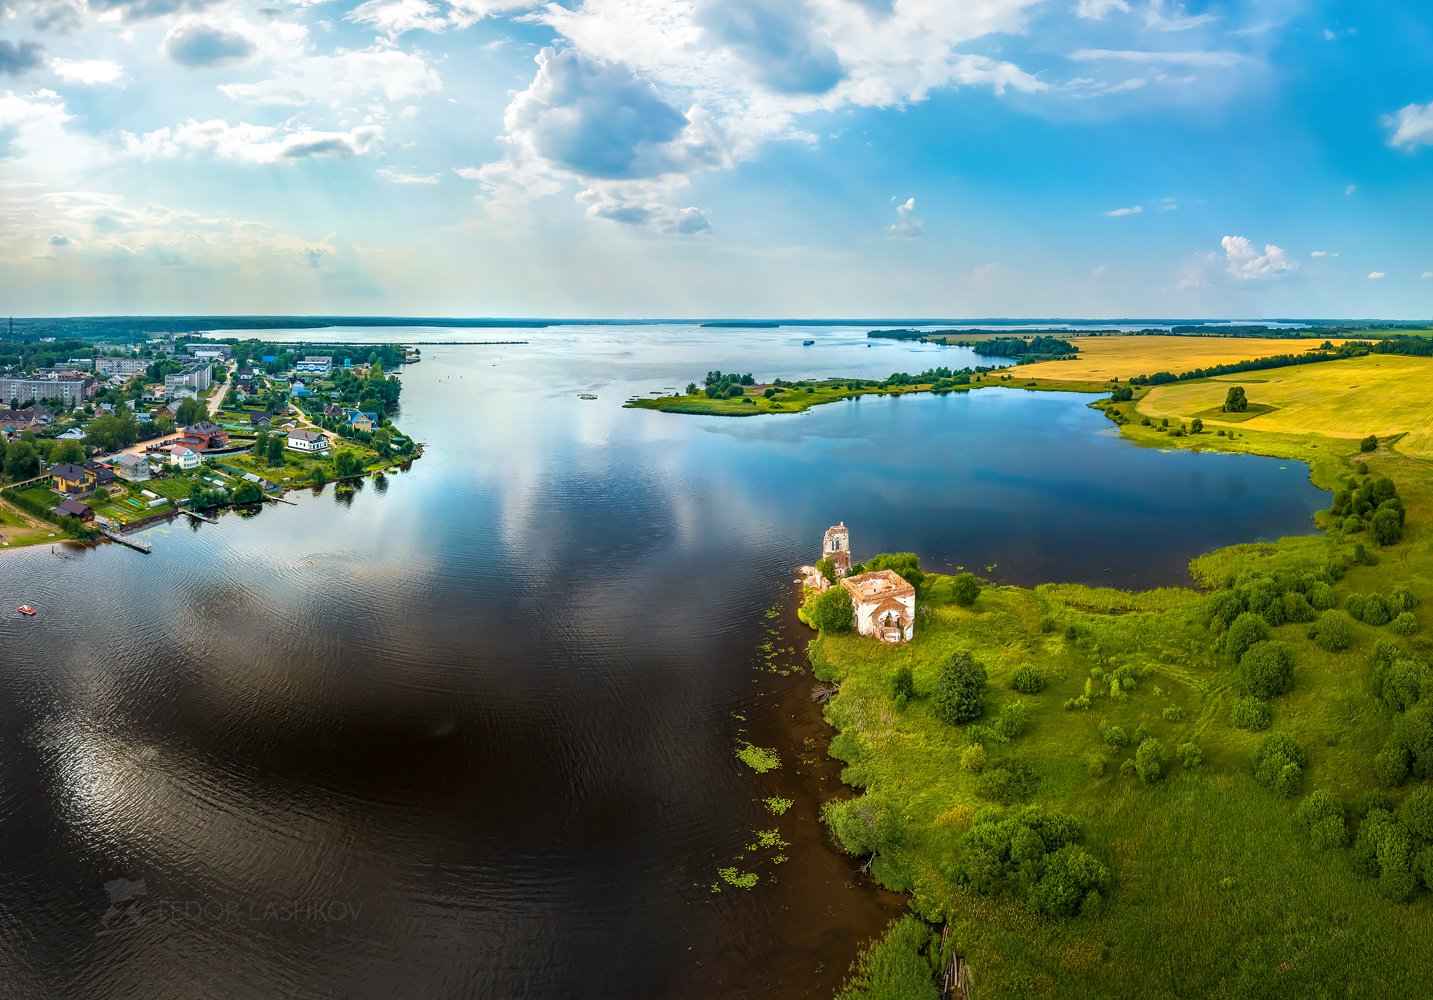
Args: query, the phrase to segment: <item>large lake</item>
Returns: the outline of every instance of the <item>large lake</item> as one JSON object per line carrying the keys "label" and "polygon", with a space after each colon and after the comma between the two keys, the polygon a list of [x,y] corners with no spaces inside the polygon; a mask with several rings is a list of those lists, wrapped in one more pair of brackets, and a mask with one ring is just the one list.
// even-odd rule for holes
{"label": "large lake", "polygon": [[[217,524],[150,529],[151,557],[120,548],[34,550],[0,556],[0,602],[39,606],[36,620],[0,614],[0,996],[32,998],[507,997],[829,997],[861,941],[880,929],[901,901],[878,893],[822,842],[815,811],[837,789],[806,679],[755,670],[774,604],[793,644],[803,645],[790,616],[793,566],[815,559],[824,527],[844,519],[857,556],[914,549],[929,568],[969,567],[1004,581],[1074,580],[1140,587],[1184,581],[1190,557],[1223,544],[1308,531],[1324,499],[1296,462],[1139,449],[1121,441],[1085,396],[992,389],[940,397],[864,399],[779,417],[721,420],[621,409],[624,398],[696,380],[711,368],[775,375],[884,374],[980,362],[963,349],[865,340],[861,329],[707,330],[654,326],[504,331],[326,330],[312,339],[527,339],[526,346],[425,346],[423,363],[405,368],[402,427],[428,446],[422,461],[345,499],[329,491]],[[777,825],[792,844],[790,861],[752,892],[708,888],[757,829]],[[784,769],[758,780],[732,755],[738,737],[782,748]],[[798,804],[777,822],[754,799],[776,791]]]}

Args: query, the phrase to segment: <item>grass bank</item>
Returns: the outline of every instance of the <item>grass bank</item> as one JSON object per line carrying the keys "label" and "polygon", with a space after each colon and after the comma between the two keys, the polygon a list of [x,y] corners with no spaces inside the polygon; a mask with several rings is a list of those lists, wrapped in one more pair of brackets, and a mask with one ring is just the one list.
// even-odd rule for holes
{"label": "grass bank", "polygon": [[[950,926],[955,947],[971,962],[980,997],[1286,997],[1422,995],[1433,978],[1433,955],[1415,945],[1433,931],[1433,833],[1416,819],[1433,766],[1407,746],[1433,693],[1427,660],[1433,646],[1433,476],[1428,463],[1384,445],[1368,454],[1343,437],[1253,429],[1248,421],[1222,435],[1143,423],[1147,395],[1103,406],[1134,444],[1246,452],[1307,461],[1315,484],[1342,495],[1387,476],[1407,514],[1401,540],[1379,548],[1367,528],[1324,514],[1320,534],[1221,549],[1193,561],[1190,587],[1134,592],[1074,585],[985,586],[972,606],[957,603],[951,578],[930,576],[920,590],[915,642],[892,648],[849,634],[821,634],[809,648],[817,678],[841,686],[825,713],[837,732],[830,747],[859,797],[827,811],[837,841],[866,860],[881,885],[909,893],[916,914]],[[1031,805],[1072,817],[1083,849],[1107,871],[1100,892],[1065,920],[1041,914],[1033,889],[1051,869],[1052,854],[995,851],[971,830],[1014,818]],[[1286,651],[1293,664],[1288,691],[1255,693],[1237,657],[1229,616],[1239,614]],[[956,726],[943,717],[939,695],[944,665],[963,651],[988,673],[981,719]],[[1303,766],[1256,774],[1256,762],[1271,733],[1285,734],[1303,755]],[[1369,596],[1416,605],[1398,628],[1380,615],[1361,622],[1347,612]],[[917,960],[897,961],[890,951],[922,946],[921,936],[896,928],[879,963],[908,977]],[[864,968],[847,997],[926,996],[924,990],[887,990]],[[1315,791],[1337,814],[1315,833],[1299,817]],[[1412,774],[1389,773],[1388,754],[1410,754]],[[1347,641],[1325,642],[1323,614],[1335,617]],[[893,678],[910,670],[916,695],[903,698]],[[1395,670],[1405,670],[1410,687],[1389,689]]]}

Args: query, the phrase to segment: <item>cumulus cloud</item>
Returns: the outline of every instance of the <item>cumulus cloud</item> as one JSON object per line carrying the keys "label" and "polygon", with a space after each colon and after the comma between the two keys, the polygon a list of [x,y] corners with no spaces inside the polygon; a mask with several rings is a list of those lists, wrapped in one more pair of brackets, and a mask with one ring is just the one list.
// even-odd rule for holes
{"label": "cumulus cloud", "polygon": [[1114,218],[1130,216],[1142,214],[1144,209],[1142,205],[1135,205],[1133,206],[1117,208],[1103,213],[1106,217]]}
{"label": "cumulus cloud", "polygon": [[1384,279],[1386,277],[1386,273],[1381,271],[1373,271],[1368,274],[1368,279],[1375,281]]}
{"label": "cumulus cloud", "polygon": [[[587,0],[579,5],[541,4],[530,16],[558,33],[560,42],[539,54],[533,84],[515,96],[505,115],[507,157],[480,169],[488,199],[512,203],[535,192],[575,184],[589,215],[683,231],[702,228],[691,214],[678,219],[655,203],[658,185],[667,197],[681,190],[693,173],[732,166],[772,140],[818,141],[800,125],[803,116],[848,108],[902,106],[924,100],[934,88],[980,85],[999,93],[1044,91],[1049,85],[1011,63],[960,49],[992,34],[1023,30],[1026,14],[1039,0],[988,0],[976,5],[930,0],[683,0]],[[633,182],[661,179],[642,195]]]}
{"label": "cumulus cloud", "polygon": [[349,158],[377,152],[385,134],[381,126],[367,125],[344,131],[320,131],[301,126],[260,126],[242,122],[235,126],[218,119],[201,122],[192,119],[176,128],[164,127],[138,136],[123,131],[121,135],[126,153],[145,158],[169,158],[191,151],[209,152],[221,159],[258,164],[277,164],[321,157]]}
{"label": "cumulus cloud", "polygon": [[[888,236],[899,238],[918,238],[924,235],[924,221],[915,215],[916,200],[913,196],[904,201],[896,204],[897,221],[885,228]],[[897,199],[892,199],[894,204]]]}
{"label": "cumulus cloud", "polygon": [[[1433,102],[1424,105],[1414,104],[1406,105],[1395,114],[1385,118],[1385,124],[1393,130],[1389,140],[1391,146],[1410,150],[1422,146],[1433,145]],[[1348,193],[1352,193],[1353,186],[1350,184]]]}
{"label": "cumulus cloud", "polygon": [[49,68],[64,81],[88,85],[111,85],[126,82],[126,77],[123,68],[117,63],[107,60],[95,60],[54,58],[49,61]]}
{"label": "cumulus cloud", "polygon": [[0,39],[0,75],[18,76],[40,65],[43,61],[43,48],[35,42],[16,42]]}
{"label": "cumulus cloud", "polygon": [[225,84],[218,89],[228,97],[264,105],[299,106],[313,104],[343,107],[361,99],[379,97],[392,101],[408,100],[441,90],[442,82],[436,71],[418,54],[381,43],[363,50],[342,50],[330,55],[309,55],[290,61],[271,78],[257,82]]}
{"label": "cumulus cloud", "polygon": [[530,9],[540,4],[533,0],[431,0],[366,0],[345,15],[345,20],[368,25],[391,37],[418,30],[439,33],[451,28],[465,28],[480,20],[505,12]]}
{"label": "cumulus cloud", "polygon": [[1298,269],[1298,263],[1290,260],[1283,248],[1270,244],[1265,246],[1263,254],[1259,254],[1256,248],[1245,236],[1225,236],[1221,241],[1226,261],[1226,269],[1229,275],[1239,281],[1259,280],[1286,274]]}
{"label": "cumulus cloud", "polygon": [[177,26],[170,31],[163,44],[163,51],[176,63],[190,68],[221,66],[242,62],[257,50],[253,40],[243,34],[207,24],[194,23]]}

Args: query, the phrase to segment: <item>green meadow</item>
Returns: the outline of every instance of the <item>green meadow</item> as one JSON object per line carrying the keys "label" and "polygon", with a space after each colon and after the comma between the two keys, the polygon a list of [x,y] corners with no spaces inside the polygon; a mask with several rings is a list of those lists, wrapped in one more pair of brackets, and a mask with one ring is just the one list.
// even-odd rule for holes
{"label": "green meadow", "polygon": [[[1135,593],[1073,585],[985,586],[968,606],[957,600],[954,578],[930,575],[919,586],[915,642],[894,648],[838,630],[822,632],[809,648],[816,678],[840,688],[824,710],[836,731],[831,747],[856,795],[826,807],[833,840],[861,860],[882,885],[909,893],[912,911],[934,925],[948,924],[950,946],[968,959],[979,997],[1378,997],[1426,995],[1433,980],[1433,954],[1420,946],[1433,930],[1433,670],[1427,666],[1433,640],[1433,481],[1427,464],[1382,443],[1366,454],[1348,439],[1239,430],[1223,434],[1141,424],[1136,399],[1102,405],[1134,444],[1247,451],[1306,460],[1335,510],[1320,516],[1320,534],[1221,550],[1192,562],[1190,586]],[[862,955],[843,1000],[935,997],[930,971],[936,946],[907,922]],[[986,673],[978,719],[951,722],[950,665],[967,653]]]}

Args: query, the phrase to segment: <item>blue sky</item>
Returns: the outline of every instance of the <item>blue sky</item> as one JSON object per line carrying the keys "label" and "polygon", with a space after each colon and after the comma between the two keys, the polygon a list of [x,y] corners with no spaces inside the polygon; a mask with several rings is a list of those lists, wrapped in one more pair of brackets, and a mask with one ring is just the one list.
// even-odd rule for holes
{"label": "blue sky", "polygon": [[1433,12],[1423,5],[1294,0],[564,0],[0,0],[0,296],[15,315],[214,312],[554,316],[1336,316],[1418,318],[1433,315]]}

